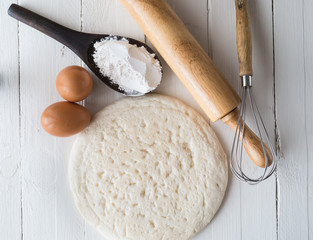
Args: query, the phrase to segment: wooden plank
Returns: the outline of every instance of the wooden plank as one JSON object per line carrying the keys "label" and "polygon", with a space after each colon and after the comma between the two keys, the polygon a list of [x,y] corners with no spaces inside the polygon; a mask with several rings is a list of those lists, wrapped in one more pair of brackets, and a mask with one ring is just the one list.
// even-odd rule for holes
{"label": "wooden plank", "polygon": [[[145,39],[144,35],[137,25],[118,0],[104,0],[102,1],[94,0],[83,1],[82,10],[82,30],[85,32],[119,35],[133,38],[144,42]],[[107,105],[124,96],[112,90],[93,75],[94,83],[93,93],[85,100],[85,105],[92,114],[98,111]],[[96,230],[87,224],[85,225],[85,240],[102,240],[103,238]]]}
{"label": "wooden plank", "polygon": [[[227,56],[226,60],[229,59],[227,54],[222,55],[217,50],[228,51],[236,53],[229,43],[235,43],[234,39],[235,35],[232,36],[229,34],[230,39],[224,39],[221,33],[228,32],[232,30],[227,24],[224,26],[225,15],[220,15],[218,11],[232,15],[232,11],[228,5],[219,5],[213,9],[211,2],[202,1],[196,5],[189,1],[170,0],[168,1],[175,11],[181,18],[205,50],[209,51],[211,56],[217,54],[216,58],[213,59],[220,69],[223,69],[225,76],[228,77],[232,74],[236,73],[237,66],[230,67],[225,67],[225,59],[222,58]],[[222,205],[219,211],[213,220],[195,239],[225,239],[240,239],[240,212],[238,206],[240,206],[240,195],[238,191],[239,183],[233,183],[232,176],[230,180],[226,195]],[[208,120],[201,109],[171,70],[164,64],[164,79],[157,91],[159,92],[177,97],[196,109]],[[222,123],[218,122],[211,124],[223,145],[225,150],[229,153],[229,147],[234,134]],[[223,16],[223,21],[221,22],[219,16]],[[233,63],[230,61],[227,63],[231,66]],[[222,25],[221,29],[216,27]],[[228,74],[227,76],[227,70],[231,70]],[[220,4],[215,1],[214,4]],[[224,228],[227,224],[227,229]]]}
{"label": "wooden plank", "polygon": [[[208,36],[209,40],[209,53],[214,62],[222,73],[233,87],[238,91],[240,83],[238,77],[238,64],[236,48],[235,15],[235,11],[233,1],[220,1],[208,0],[209,12],[208,24],[209,30]],[[232,174],[229,170],[229,181],[227,191],[220,211],[209,226],[211,229],[211,239],[241,239],[241,184]],[[221,141],[224,149],[229,157],[231,148],[234,133],[223,122],[219,121],[211,125]]]}
{"label": "wooden plank", "polygon": [[[80,60],[69,50],[60,44],[39,32],[23,24],[20,24],[20,54],[21,58],[20,65],[21,87],[20,85],[21,99],[21,148],[23,179],[22,183],[23,207],[23,240],[56,239],[83,239],[84,225],[76,213],[70,193],[67,176],[67,158],[72,139],[59,139],[47,134],[40,126],[40,117],[43,110],[49,105],[61,99],[55,88],[55,79],[58,73],[63,67],[74,64],[80,64]],[[41,1],[33,0],[22,0],[20,4],[51,19],[74,29],[80,29],[80,0],[73,0],[65,2],[60,0],[54,1],[45,0]]]}
{"label": "wooden plank", "polygon": [[[312,30],[308,27],[312,27],[312,17],[310,16],[313,9],[311,1],[275,0],[275,61],[276,83],[277,109],[277,121],[281,142],[281,158],[279,163],[278,174],[279,207],[278,212],[278,239],[309,239],[309,228],[312,229],[312,223],[308,224],[309,214],[312,221],[312,209],[309,213],[308,210],[308,204],[312,204],[312,195],[308,197],[308,189],[312,187],[312,181],[309,184],[308,179],[312,180],[312,163],[312,151],[312,125],[310,121],[312,120],[312,108],[311,104],[312,100],[312,46],[310,40],[312,40]],[[310,234],[312,239],[312,230],[310,230]]]}
{"label": "wooden plank", "polygon": [[[224,3],[214,1],[214,3],[202,1],[196,5],[190,1],[175,1],[173,0],[169,2],[175,11],[182,19],[192,33],[200,43],[205,50],[209,51],[211,56],[217,65],[228,78],[236,73],[237,65],[233,66],[233,62],[226,60],[230,60],[228,52],[236,52],[235,48],[231,47],[232,43],[235,43],[235,35],[231,35],[232,28],[226,20],[230,16],[221,15],[220,13],[233,15],[233,9]],[[225,198],[219,211],[210,224],[199,234],[194,239],[240,239],[240,214],[238,206],[240,206],[240,194],[238,190],[239,184],[233,181],[231,174],[230,179],[229,186],[226,193]],[[173,73],[165,66],[165,74],[166,78],[162,83],[158,91],[167,94],[178,97],[196,109],[204,115],[203,111],[199,107],[188,92]],[[233,133],[221,122],[211,124],[222,143],[225,150],[229,153],[230,146]],[[227,39],[221,35],[227,33]],[[226,54],[221,54],[219,51],[220,50]],[[221,17],[224,20],[221,22]],[[209,119],[205,116],[207,120]]]}
{"label": "wooden plank", "polygon": [[9,18],[6,11],[13,1],[5,0],[0,2],[0,7],[2,14],[0,14],[0,24],[1,22],[0,33],[1,38],[0,51],[1,55],[0,62],[0,98],[1,106],[0,123],[0,185],[0,230],[2,239],[9,239],[16,240],[21,238],[21,194],[20,179],[21,175],[20,164],[20,145],[19,136],[20,132],[19,121],[19,85],[18,34],[18,26],[15,20]]}
{"label": "wooden plank", "polygon": [[[214,230],[214,237],[221,239],[251,239],[251,235],[255,239],[275,239],[276,233],[276,187],[275,176],[257,186],[250,186],[244,183],[240,183],[230,172],[230,176],[229,191],[225,200],[225,208],[227,208],[227,212],[219,222]],[[273,111],[274,107],[273,80],[273,74],[272,19],[272,9],[270,0],[264,1],[251,1],[250,11],[253,34],[253,42],[254,90],[254,94],[264,121],[270,134],[274,141],[274,116]],[[210,6],[209,28],[210,50],[213,60],[235,89],[239,92],[241,83],[239,78],[238,63],[236,48],[235,15],[235,9],[234,2],[214,1],[210,1]],[[212,126],[221,138],[225,148],[229,156],[233,137],[233,132],[221,123],[217,123]],[[248,173],[255,173],[254,166],[246,168]],[[250,111],[247,116],[248,123],[252,124],[252,116]],[[250,159],[245,156],[243,160],[250,162]],[[232,227],[225,230],[225,224]]]}
{"label": "wooden plank", "polygon": [[313,123],[313,109],[312,105],[313,79],[313,46],[312,48],[313,36],[312,32],[313,26],[313,17],[312,13],[313,9],[313,1],[306,0],[303,7],[304,13],[304,30],[304,57],[305,79],[304,87],[305,91],[305,137],[307,153],[307,188],[307,192],[308,200],[307,198],[308,210],[308,222],[307,224],[309,229],[308,238],[312,240],[313,238],[313,180]]}
{"label": "wooden plank", "polygon": [[[273,67],[273,40],[272,17],[272,0],[264,0],[262,1],[250,1],[250,14],[253,39],[253,68],[254,72],[253,91],[259,110],[273,144],[275,147],[275,130],[274,107],[274,93],[273,88],[274,84]],[[276,179],[274,174],[272,177],[254,187],[246,184],[242,184],[241,193],[242,239],[251,239],[252,235],[254,239],[276,239]],[[250,111],[248,122],[251,122],[252,129],[257,130],[253,120],[253,116]],[[255,165],[248,170],[252,175],[256,173],[260,174],[263,171],[255,171]],[[246,158],[247,162],[251,160]]]}
{"label": "wooden plank", "polygon": [[[168,0],[169,3],[173,9],[182,20],[187,27],[203,48],[208,52],[208,4],[207,0],[199,0],[196,5],[193,1],[184,0]],[[188,91],[168,66],[165,62],[164,64],[164,77],[163,81],[157,91],[161,93],[176,97],[194,108],[199,112],[209,121],[208,117],[204,113]],[[212,239],[212,223],[205,228],[196,236],[193,238],[196,240]],[[220,214],[218,212],[218,217]]]}

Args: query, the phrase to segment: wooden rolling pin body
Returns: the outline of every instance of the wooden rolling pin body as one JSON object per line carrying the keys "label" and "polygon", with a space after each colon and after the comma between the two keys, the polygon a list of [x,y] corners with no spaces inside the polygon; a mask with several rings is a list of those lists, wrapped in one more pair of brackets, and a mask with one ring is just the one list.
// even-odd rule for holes
{"label": "wooden rolling pin body", "polygon": [[[221,119],[233,129],[237,122],[238,118],[238,111],[237,107],[241,99],[218,70],[213,62],[207,54],[178,17],[165,0],[120,0],[125,7],[155,47],[178,77],[189,91],[200,106],[213,122],[219,119]],[[245,148],[252,161],[259,166],[264,166],[265,164],[262,147],[260,143],[260,139],[250,130],[251,134],[245,138]]]}
{"label": "wooden rolling pin body", "polygon": [[164,0],[120,0],[149,39],[171,68],[190,92],[194,98],[212,121],[216,121],[226,115],[240,104],[240,99],[236,92],[231,87],[215,66],[213,62],[182,22],[170,7]]}

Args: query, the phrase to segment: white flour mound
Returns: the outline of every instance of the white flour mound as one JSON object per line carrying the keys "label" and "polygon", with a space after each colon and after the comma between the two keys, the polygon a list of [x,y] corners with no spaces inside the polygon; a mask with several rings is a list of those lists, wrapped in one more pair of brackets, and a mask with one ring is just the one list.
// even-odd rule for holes
{"label": "white flour mound", "polygon": [[112,36],[99,41],[94,44],[95,51],[93,55],[94,61],[99,68],[102,75],[109,77],[113,83],[118,84],[120,89],[130,95],[139,93],[143,94],[154,90],[161,82],[162,75],[160,62],[154,58],[156,54],[151,54],[143,47],[139,47],[129,44],[127,39],[118,40]]}
{"label": "white flour mound", "polygon": [[106,107],[95,115],[90,125],[77,137],[71,152],[69,168],[70,182],[76,205],[82,215],[90,224],[98,229],[107,239],[150,240],[154,239],[159,240],[184,240],[189,239],[206,226],[211,220],[217,211],[222,201],[227,184],[228,170],[226,156],[215,134],[206,121],[195,111],[176,99],[159,95],[150,94],[144,97],[126,98]]}

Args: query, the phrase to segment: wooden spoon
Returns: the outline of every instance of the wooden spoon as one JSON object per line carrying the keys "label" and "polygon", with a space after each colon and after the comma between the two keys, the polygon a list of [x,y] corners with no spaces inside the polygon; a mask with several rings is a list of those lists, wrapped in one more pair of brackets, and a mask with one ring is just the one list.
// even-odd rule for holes
{"label": "wooden spoon", "polygon": [[134,91],[130,93],[120,89],[118,84],[113,83],[111,79],[105,76],[104,77],[95,63],[92,55],[95,53],[94,43],[108,37],[113,37],[118,40],[125,39],[132,45],[136,45],[138,47],[144,46],[148,52],[155,55],[155,59],[156,59],[161,63],[155,52],[151,48],[145,44],[141,42],[134,39],[120,36],[114,36],[106,34],[93,34],[80,32],[70,29],[52,21],[35,13],[16,4],[12,4],[8,10],[8,14],[12,17],[34,28],[58,41],[66,46],[72,50],[75,54],[79,56],[82,60],[98,78],[108,86],[114,90],[128,96],[134,96],[143,95],[143,93],[138,92]]}

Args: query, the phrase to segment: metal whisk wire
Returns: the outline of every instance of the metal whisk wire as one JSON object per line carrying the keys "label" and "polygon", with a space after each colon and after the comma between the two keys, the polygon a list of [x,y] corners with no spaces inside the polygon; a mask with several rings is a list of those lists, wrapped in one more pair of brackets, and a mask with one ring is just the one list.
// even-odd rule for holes
{"label": "metal whisk wire", "polygon": [[[257,184],[264,180],[268,178],[275,172],[277,164],[277,158],[275,150],[270,140],[270,138],[263,121],[252,92],[251,76],[243,76],[242,99],[240,106],[240,112],[233,142],[230,159],[230,166],[231,170],[236,177],[243,181],[253,185]],[[246,109],[246,104],[248,98],[251,111],[252,111],[254,120],[256,124],[258,134],[260,138],[262,146],[265,159],[265,165],[263,173],[258,178],[252,178],[243,172],[242,162],[243,150],[243,144],[245,135]],[[269,166],[269,160],[267,156],[266,147],[266,142],[269,147],[271,151],[273,157],[273,161],[271,166]]]}

